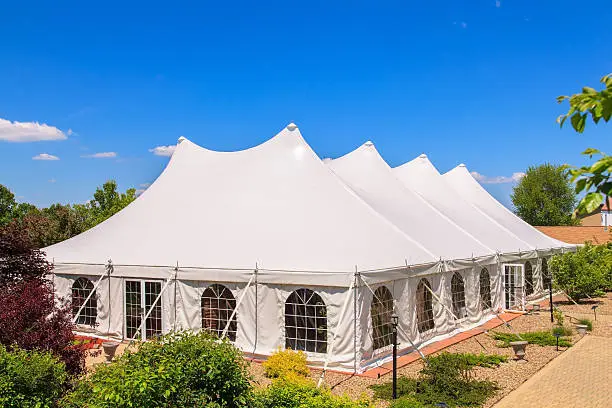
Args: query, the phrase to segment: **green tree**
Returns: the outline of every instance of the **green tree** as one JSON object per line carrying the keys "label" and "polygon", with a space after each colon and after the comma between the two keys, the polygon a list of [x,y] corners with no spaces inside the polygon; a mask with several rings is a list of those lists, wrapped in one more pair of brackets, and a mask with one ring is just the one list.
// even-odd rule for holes
{"label": "green tree", "polygon": [[102,222],[118,212],[135,200],[137,191],[133,188],[128,189],[124,194],[117,191],[117,183],[113,180],[109,180],[100,187],[97,188],[94,194],[94,199],[88,203],[90,212],[86,222],[86,227],[90,228]]}
{"label": "green tree", "polygon": [[557,166],[549,164],[544,164],[536,167],[529,167],[526,174],[514,188],[511,198],[516,210],[517,215],[527,222],[532,225],[550,226],[563,225],[572,225],[576,223],[572,218],[572,214],[576,200],[572,186],[567,177],[562,166]]}
{"label": "green tree", "polygon": [[12,217],[13,208],[15,207],[16,203],[14,194],[6,187],[0,184],[0,225],[3,225],[9,222]]}
{"label": "green tree", "polygon": [[[568,172],[571,176],[571,181],[575,183],[575,193],[587,193],[577,207],[576,214],[586,214],[596,210],[602,202],[603,197],[609,197],[612,192],[612,180],[610,180],[612,169],[612,157],[596,149],[589,148],[582,153],[592,158],[595,154],[601,157],[590,166],[576,167],[569,167]],[[600,79],[605,88],[599,91],[589,87],[584,87],[582,92],[569,96],[560,96],[556,99],[561,103],[568,100],[570,107],[568,112],[557,119],[561,127],[569,117],[571,124],[577,133],[583,133],[589,116],[596,125],[601,121],[608,122],[612,116],[612,73]]]}

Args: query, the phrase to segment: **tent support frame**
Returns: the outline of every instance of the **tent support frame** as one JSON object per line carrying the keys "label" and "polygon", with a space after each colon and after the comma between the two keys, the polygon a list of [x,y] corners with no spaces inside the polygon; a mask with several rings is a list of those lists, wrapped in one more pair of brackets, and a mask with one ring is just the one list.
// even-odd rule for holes
{"label": "tent support frame", "polygon": [[233,311],[228,320],[220,337],[222,339],[226,337],[228,329],[229,329],[230,325],[234,318],[237,312],[237,311],[245,297],[248,290],[254,280],[256,276],[256,272],[254,271],[245,288]]}
{"label": "tent support frame", "polygon": [[[93,288],[85,300],[81,305],[79,309],[73,318],[72,323],[74,324],[77,322],[78,318],[88,302],[96,291],[99,286],[104,278],[108,276],[109,278],[113,270],[112,262],[110,259],[105,267],[105,271],[100,276]],[[110,309],[110,303],[109,306]]]}

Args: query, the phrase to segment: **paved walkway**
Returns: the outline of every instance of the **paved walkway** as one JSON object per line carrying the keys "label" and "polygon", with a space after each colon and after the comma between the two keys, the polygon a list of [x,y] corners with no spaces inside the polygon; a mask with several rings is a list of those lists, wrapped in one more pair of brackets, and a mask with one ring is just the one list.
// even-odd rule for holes
{"label": "paved walkway", "polygon": [[514,408],[518,407],[543,408],[571,408],[575,407],[596,408],[605,408],[612,407],[612,338],[587,335],[576,344],[554,360],[499,402],[493,408]]}

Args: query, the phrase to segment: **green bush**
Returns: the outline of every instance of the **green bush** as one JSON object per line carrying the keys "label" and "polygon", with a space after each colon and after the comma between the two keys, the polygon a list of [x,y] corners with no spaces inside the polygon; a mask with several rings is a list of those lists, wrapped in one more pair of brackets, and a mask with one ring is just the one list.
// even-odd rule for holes
{"label": "green bush", "polygon": [[557,335],[560,337],[569,337],[573,335],[573,332],[571,328],[564,326],[555,326],[551,331],[553,335],[553,336]]}
{"label": "green bush", "polygon": [[[473,366],[495,366],[506,359],[502,357],[467,354],[461,354],[443,353],[437,356],[429,358],[428,363],[421,371],[417,379],[402,377],[398,380],[398,394],[399,400],[394,402],[392,407],[409,408],[434,407],[436,403],[445,402],[451,407],[476,407],[480,406],[497,391],[498,387],[495,383],[487,381],[479,381],[474,379],[471,372]],[[391,399],[392,393],[392,383],[371,386],[377,398]]]}
{"label": "green bush", "polygon": [[219,341],[217,337],[206,332],[195,334],[188,332],[170,333],[157,340],[139,344],[137,352],[127,352],[111,364],[98,366],[94,374],[83,380],[63,402],[65,407],[171,407],[194,406],[219,407],[249,407],[252,394],[246,364],[240,352],[228,341]]}
{"label": "green bush", "polygon": [[587,331],[592,331],[593,328],[593,324],[591,320],[590,319],[582,318],[584,319],[579,319],[577,324],[584,325],[588,326],[587,327]]}
{"label": "green bush", "polygon": [[[536,332],[530,332],[520,333],[520,337],[513,333],[505,333],[493,332],[493,338],[501,342],[498,346],[503,347],[510,347],[510,342],[520,341],[522,340],[526,341],[530,344],[533,344],[541,346],[555,346],[557,341],[557,340],[551,331],[538,331]],[[566,347],[570,347],[572,344],[570,340],[562,336],[559,340],[559,346]]]}
{"label": "green bush", "polygon": [[603,296],[606,289],[612,288],[612,248],[611,244],[594,246],[588,243],[575,251],[553,256],[549,264],[550,269],[552,273],[555,287],[564,291],[573,299],[577,301],[584,298],[590,297]]}
{"label": "green bush", "polygon": [[275,378],[282,377],[290,373],[294,373],[301,376],[308,376],[310,372],[307,363],[307,355],[302,351],[294,351],[290,349],[283,350],[278,349],[262,364],[265,371],[265,376],[269,378]]}
{"label": "green bush", "polygon": [[372,404],[366,399],[355,401],[346,396],[334,396],[327,388],[317,388],[315,383],[310,379],[302,377],[294,373],[273,380],[271,385],[267,388],[257,392],[255,397],[254,408],[371,408]]}
{"label": "green bush", "polygon": [[55,406],[55,402],[60,398],[67,384],[69,377],[65,369],[65,365],[49,352],[29,351],[18,349],[7,350],[4,346],[0,345],[0,406],[5,408],[30,407],[42,408]]}

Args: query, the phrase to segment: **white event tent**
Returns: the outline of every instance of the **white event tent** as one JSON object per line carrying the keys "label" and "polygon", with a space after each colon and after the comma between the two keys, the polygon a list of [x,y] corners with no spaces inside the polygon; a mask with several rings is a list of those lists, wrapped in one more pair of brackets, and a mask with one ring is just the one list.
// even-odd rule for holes
{"label": "white event tent", "polygon": [[[504,305],[502,266],[514,245],[525,242],[525,250],[537,250],[537,256],[550,256],[556,243],[538,247],[488,203],[461,201],[463,191],[453,193],[466,209],[486,213],[488,217],[464,217],[451,213],[414,187],[389,167],[370,144],[326,164],[310,148],[293,123],[264,144],[238,152],[211,152],[182,137],[166,169],[142,195],[118,214],[78,236],[43,249],[54,266],[54,284],[58,299],[72,300],[76,324],[95,335],[127,339],[147,339],[175,329],[209,330],[229,339],[250,356],[267,356],[280,346],[304,350],[312,364],[359,372],[387,357],[391,340],[391,314],[399,314],[399,346],[408,351],[493,317]],[[436,176],[440,184],[448,176]]]}

